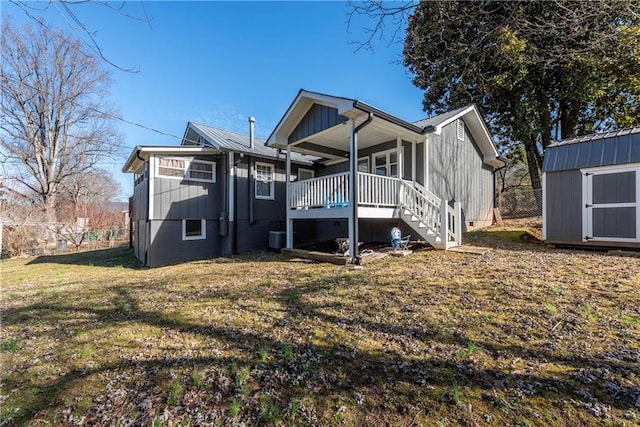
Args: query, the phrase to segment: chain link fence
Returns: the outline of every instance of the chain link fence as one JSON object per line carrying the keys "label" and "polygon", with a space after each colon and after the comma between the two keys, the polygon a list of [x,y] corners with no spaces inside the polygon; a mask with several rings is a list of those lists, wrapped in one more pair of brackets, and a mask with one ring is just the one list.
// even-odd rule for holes
{"label": "chain link fence", "polygon": [[498,199],[498,205],[502,218],[525,218],[542,216],[542,189],[529,189],[516,187],[499,194]]}

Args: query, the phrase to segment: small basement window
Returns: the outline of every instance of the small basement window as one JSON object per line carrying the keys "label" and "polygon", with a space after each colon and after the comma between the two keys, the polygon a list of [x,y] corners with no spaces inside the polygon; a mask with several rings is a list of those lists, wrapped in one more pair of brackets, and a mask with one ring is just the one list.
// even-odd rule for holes
{"label": "small basement window", "polygon": [[461,119],[457,119],[456,121],[456,125],[457,139],[464,141],[465,131],[465,125],[463,120]]}
{"label": "small basement window", "polygon": [[206,239],[206,219],[182,219],[182,240],[199,240]]}
{"label": "small basement window", "polygon": [[255,199],[265,199],[274,200],[274,165],[265,163],[255,162]]}

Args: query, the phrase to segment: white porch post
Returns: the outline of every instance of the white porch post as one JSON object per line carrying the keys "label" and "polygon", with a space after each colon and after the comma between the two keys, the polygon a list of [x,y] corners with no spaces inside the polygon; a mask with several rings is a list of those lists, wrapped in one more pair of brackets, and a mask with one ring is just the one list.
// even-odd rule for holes
{"label": "white porch post", "polygon": [[449,242],[448,239],[448,231],[449,227],[448,220],[448,203],[446,199],[442,199],[440,208],[441,222],[440,226],[441,226],[440,236],[443,244],[443,249],[447,251]]}
{"label": "white porch post", "polygon": [[424,165],[423,170],[424,176],[423,180],[424,186],[427,190],[431,190],[429,186],[429,139],[428,135],[425,139],[424,146]]}
{"label": "white porch post", "polygon": [[417,144],[416,141],[412,141],[411,143],[412,155],[411,153],[412,165],[412,181],[415,185],[416,179],[416,148]]}
{"label": "white porch post", "polygon": [[353,263],[356,258],[357,253],[358,237],[357,210],[357,166],[358,158],[357,135],[355,131],[355,120],[351,119],[351,133],[349,165],[350,165],[349,174],[349,199],[350,207],[348,215],[349,250],[349,255]]}
{"label": "white porch post", "polygon": [[455,220],[454,218],[455,224],[455,238],[457,245],[462,245],[462,234],[463,224],[461,210],[461,204],[459,201],[455,201],[454,204]]}
{"label": "white porch post", "polygon": [[402,146],[402,140],[399,136],[398,138],[397,136],[396,141],[397,159],[398,163],[397,167],[398,171],[398,178],[403,180],[404,176],[404,162]]}
{"label": "white porch post", "polygon": [[285,183],[286,189],[285,209],[286,211],[286,248],[291,249],[293,248],[293,219],[290,218],[290,213],[291,205],[290,201],[291,167],[291,153],[290,146],[287,144],[286,161]]}

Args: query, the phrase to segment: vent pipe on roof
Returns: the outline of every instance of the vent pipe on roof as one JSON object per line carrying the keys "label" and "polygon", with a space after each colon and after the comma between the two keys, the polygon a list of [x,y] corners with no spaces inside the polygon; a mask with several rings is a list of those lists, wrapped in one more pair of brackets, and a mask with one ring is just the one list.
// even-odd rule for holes
{"label": "vent pipe on roof", "polygon": [[255,148],[254,147],[254,126],[255,118],[253,117],[249,117],[248,122],[249,120],[249,144],[251,149]]}

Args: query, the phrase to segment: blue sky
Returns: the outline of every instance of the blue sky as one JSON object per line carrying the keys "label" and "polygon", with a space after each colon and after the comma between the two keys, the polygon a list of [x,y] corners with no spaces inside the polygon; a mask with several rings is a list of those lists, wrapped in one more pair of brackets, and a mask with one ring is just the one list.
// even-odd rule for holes
{"label": "blue sky", "polygon": [[[422,109],[422,92],[412,85],[410,76],[401,64],[401,45],[378,40],[375,53],[363,50],[357,51],[353,41],[364,40],[366,36],[361,27],[373,24],[363,18],[347,29],[347,3],[337,1],[315,2],[143,2],[112,2],[125,13],[138,17],[148,16],[152,24],[129,18],[99,5],[82,3],[71,6],[73,12],[95,35],[95,39],[108,59],[123,68],[136,68],[138,73],[124,72],[105,63],[113,76],[111,100],[125,119],[181,138],[189,120],[240,132],[248,133],[248,116],[256,117],[256,136],[267,138],[300,88],[359,99],[406,120],[413,121],[426,117]],[[124,144],[130,148],[139,145],[178,145],[180,140],[121,122],[117,124],[125,139]],[[122,185],[122,201],[132,193],[132,177],[119,172],[130,150],[125,150],[119,159],[104,165]],[[74,30],[51,5],[44,11],[30,10],[33,14],[71,34]],[[2,17],[18,25],[30,19],[15,4],[2,0]],[[26,3],[34,9],[43,9],[47,1]]]}

